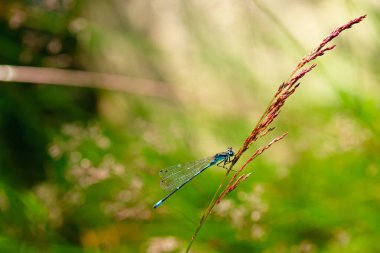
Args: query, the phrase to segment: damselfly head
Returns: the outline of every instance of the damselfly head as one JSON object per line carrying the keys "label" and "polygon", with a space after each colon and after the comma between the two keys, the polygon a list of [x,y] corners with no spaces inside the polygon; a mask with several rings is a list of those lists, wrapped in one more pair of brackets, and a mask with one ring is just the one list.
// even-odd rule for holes
{"label": "damselfly head", "polygon": [[232,148],[233,147],[228,147],[228,148],[227,152],[229,156],[234,156],[235,153],[234,152]]}

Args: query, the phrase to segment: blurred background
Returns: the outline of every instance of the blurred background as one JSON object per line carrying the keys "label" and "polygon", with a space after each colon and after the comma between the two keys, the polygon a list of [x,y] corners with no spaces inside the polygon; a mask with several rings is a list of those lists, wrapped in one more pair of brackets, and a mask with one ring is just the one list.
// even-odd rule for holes
{"label": "blurred background", "polygon": [[192,248],[192,252],[380,252],[380,129],[379,108],[380,5],[378,0],[356,1],[277,1],[242,0],[238,1],[116,0],[0,0],[0,252],[183,252],[224,173],[220,168],[210,168],[155,211],[151,206],[166,194],[160,187],[158,169],[212,155],[231,146],[237,151],[251,131],[282,81],[286,81],[300,59],[314,48],[334,29],[363,14],[369,15],[362,23],[345,32],[333,42],[338,46],[317,61],[318,67],[302,80],[302,85],[288,101],[274,125],[276,130],[246,153],[237,165],[242,164],[254,150],[284,132],[289,132],[288,136],[249,165],[250,178],[218,205],[201,231]]}

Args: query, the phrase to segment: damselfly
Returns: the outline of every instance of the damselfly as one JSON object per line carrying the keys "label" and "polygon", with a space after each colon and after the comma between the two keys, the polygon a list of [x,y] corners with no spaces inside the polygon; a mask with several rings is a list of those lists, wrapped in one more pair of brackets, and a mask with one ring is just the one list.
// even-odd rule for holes
{"label": "damselfly", "polygon": [[157,202],[153,207],[156,208],[158,207],[171,196],[198,175],[208,168],[216,164],[218,166],[225,168],[226,164],[231,162],[231,157],[234,157],[234,152],[230,146],[226,152],[222,152],[210,157],[188,163],[175,165],[164,169],[160,170],[159,174],[161,178],[161,187],[165,190],[170,192],[167,196]]}

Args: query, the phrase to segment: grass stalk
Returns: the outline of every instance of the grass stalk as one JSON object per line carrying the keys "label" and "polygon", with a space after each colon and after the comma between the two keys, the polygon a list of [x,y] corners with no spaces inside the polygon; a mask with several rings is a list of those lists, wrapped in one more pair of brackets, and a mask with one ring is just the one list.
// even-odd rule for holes
{"label": "grass stalk", "polygon": [[[299,61],[295,68],[291,73],[287,81],[283,82],[278,88],[277,91],[259,120],[255,127],[245,140],[232,161],[226,173],[222,179],[209,205],[202,216],[198,225],[187,247],[186,252],[189,252],[199,232],[215,206],[223,200],[226,196],[228,194],[237,188],[239,184],[246,180],[250,175],[250,173],[242,174],[247,167],[253,160],[271,147],[275,143],[283,139],[287,134],[287,132],[275,138],[265,146],[257,149],[245,162],[238,170],[232,170],[244,152],[245,152],[259,139],[273,131],[274,127],[270,127],[281,111],[281,109],[287,100],[297,89],[300,85],[300,80],[318,65],[313,64],[306,68],[305,65],[324,55],[325,53],[334,49],[336,45],[328,46],[326,45],[340,35],[345,30],[349,29],[354,25],[361,22],[367,15],[363,15],[348,22],[332,32],[313,50]],[[233,175],[226,185],[225,184],[231,171],[233,171]]]}

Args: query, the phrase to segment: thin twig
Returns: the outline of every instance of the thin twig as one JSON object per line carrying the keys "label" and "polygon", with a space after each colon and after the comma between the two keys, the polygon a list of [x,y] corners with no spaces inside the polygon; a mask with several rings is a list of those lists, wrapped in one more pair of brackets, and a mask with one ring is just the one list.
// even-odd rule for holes
{"label": "thin twig", "polygon": [[157,97],[169,99],[174,99],[175,95],[167,84],[153,80],[138,78],[134,78],[122,75],[92,72],[51,68],[34,67],[20,66],[0,65],[0,81],[7,82],[23,82],[39,84],[49,84],[70,86],[95,88],[127,92],[147,96]]}

